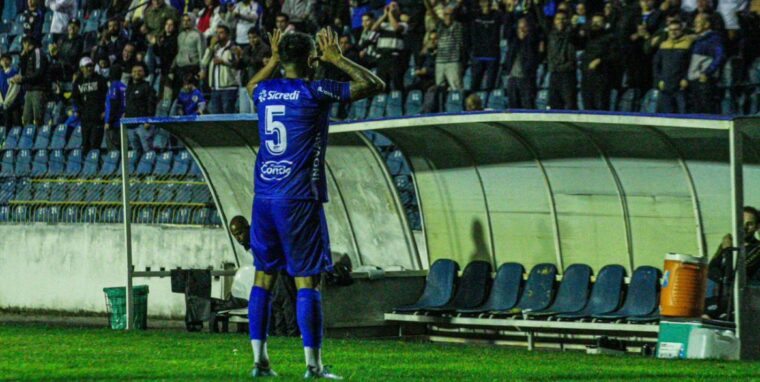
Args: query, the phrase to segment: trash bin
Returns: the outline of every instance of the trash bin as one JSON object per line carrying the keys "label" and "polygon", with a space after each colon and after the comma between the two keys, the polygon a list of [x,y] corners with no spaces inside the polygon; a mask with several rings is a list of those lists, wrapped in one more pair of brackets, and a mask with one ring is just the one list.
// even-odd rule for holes
{"label": "trash bin", "polygon": [[[115,330],[122,330],[126,329],[127,318],[126,317],[126,287],[111,287],[103,289],[106,297],[106,305],[110,327]],[[133,287],[133,294],[134,318],[133,327],[137,329],[147,329],[147,301],[149,290],[148,285],[137,285]]]}

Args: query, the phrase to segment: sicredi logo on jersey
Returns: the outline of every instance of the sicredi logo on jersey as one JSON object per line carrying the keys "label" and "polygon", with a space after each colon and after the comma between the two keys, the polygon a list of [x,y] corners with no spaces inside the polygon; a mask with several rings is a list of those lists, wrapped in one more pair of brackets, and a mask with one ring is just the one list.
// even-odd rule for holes
{"label": "sicredi logo on jersey", "polygon": [[267,161],[261,164],[260,173],[260,177],[264,180],[268,181],[277,180],[281,180],[287,178],[291,173],[292,161]]}
{"label": "sicredi logo on jersey", "polygon": [[274,100],[289,100],[293,101],[299,99],[300,91],[296,90],[288,93],[284,93],[272,90],[267,91],[261,91],[258,96],[259,102]]}

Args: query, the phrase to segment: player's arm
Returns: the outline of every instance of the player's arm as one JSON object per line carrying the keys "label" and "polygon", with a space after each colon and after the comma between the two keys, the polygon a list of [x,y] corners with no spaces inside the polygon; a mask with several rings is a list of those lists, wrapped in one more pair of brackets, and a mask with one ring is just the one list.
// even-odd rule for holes
{"label": "player's arm", "polygon": [[338,43],[338,35],[329,27],[320,31],[317,35],[317,40],[322,53],[321,60],[331,63],[344,72],[351,78],[350,87],[351,97],[351,101],[371,97],[384,91],[385,87],[385,83],[371,71],[364,67],[343,56]]}
{"label": "player's arm", "polygon": [[281,37],[281,32],[276,27],[273,33],[268,33],[271,46],[271,57],[266,65],[261,69],[251,78],[246,86],[249,95],[252,95],[258,83],[267,79],[273,74],[278,67],[280,62],[279,53],[279,44]]}

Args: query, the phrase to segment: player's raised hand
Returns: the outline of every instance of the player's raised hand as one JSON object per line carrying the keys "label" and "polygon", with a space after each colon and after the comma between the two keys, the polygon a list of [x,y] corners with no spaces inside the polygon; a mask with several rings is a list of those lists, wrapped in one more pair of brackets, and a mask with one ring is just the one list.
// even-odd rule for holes
{"label": "player's raised hand", "polygon": [[270,42],[270,46],[272,54],[272,56],[276,56],[279,57],[279,43],[281,39],[282,35],[281,31],[277,28],[276,27],[272,33],[267,33]]}
{"label": "player's raised hand", "polygon": [[338,41],[338,37],[337,33],[333,31],[330,26],[319,31],[317,35],[317,40],[321,53],[320,60],[324,62],[334,63],[340,60],[342,56],[342,53]]}

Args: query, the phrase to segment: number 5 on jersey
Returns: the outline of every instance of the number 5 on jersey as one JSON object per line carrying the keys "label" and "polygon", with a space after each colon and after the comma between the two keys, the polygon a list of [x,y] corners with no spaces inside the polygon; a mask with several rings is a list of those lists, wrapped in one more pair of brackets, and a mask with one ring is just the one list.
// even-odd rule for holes
{"label": "number 5 on jersey", "polygon": [[287,131],[285,125],[281,122],[274,120],[274,117],[285,115],[285,105],[269,105],[265,107],[266,120],[265,123],[265,131],[267,135],[275,135],[274,139],[269,139],[265,140],[265,145],[268,151],[273,155],[281,155],[287,150]]}

